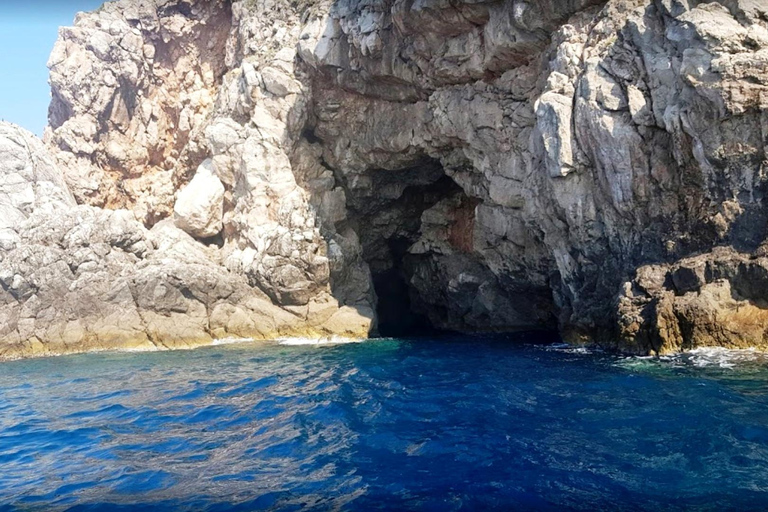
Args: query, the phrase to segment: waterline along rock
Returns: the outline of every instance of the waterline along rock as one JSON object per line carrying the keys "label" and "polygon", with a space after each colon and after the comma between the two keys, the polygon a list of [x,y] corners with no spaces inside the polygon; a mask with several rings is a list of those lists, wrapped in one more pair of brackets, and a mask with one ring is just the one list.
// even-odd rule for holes
{"label": "waterline along rock", "polygon": [[224,336],[416,334],[429,331],[502,332],[523,329],[559,329],[565,339],[637,353],[662,353],[709,345],[768,348],[768,208],[764,205],[768,163],[768,3],[756,0],[457,0],[260,0],[119,0],[77,17],[74,27],[62,29],[50,59],[52,99],[44,145],[12,125],[0,128],[0,357],[91,349],[196,345]]}

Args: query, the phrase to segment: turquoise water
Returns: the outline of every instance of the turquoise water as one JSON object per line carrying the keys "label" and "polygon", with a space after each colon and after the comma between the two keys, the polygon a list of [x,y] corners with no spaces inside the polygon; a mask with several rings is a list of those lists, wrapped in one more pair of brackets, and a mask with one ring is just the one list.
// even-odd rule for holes
{"label": "turquoise water", "polygon": [[386,340],[327,347],[264,345],[218,347],[187,352],[135,354],[94,354],[0,364],[0,511],[31,510],[436,510],[758,510],[768,506],[768,362],[757,353],[704,352],[665,360],[624,358],[554,345],[536,345],[523,336],[512,341],[475,338],[408,341]]}

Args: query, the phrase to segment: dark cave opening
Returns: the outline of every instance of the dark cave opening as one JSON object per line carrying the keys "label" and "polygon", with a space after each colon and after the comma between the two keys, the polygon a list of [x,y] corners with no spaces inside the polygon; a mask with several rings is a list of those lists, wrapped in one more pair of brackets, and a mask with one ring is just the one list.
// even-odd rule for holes
{"label": "dark cave opening", "polygon": [[411,291],[404,266],[404,261],[411,243],[407,238],[396,238],[388,241],[389,248],[393,263],[391,268],[373,275],[373,285],[378,298],[377,309],[379,335],[383,337],[417,337],[438,334],[439,330],[434,327],[428,317],[415,311],[411,296]]}
{"label": "dark cave opening", "polygon": [[401,338],[448,336],[465,333],[495,334],[534,330],[552,330],[557,324],[551,286],[544,272],[536,276],[541,282],[532,283],[527,268],[514,267],[498,269],[500,255],[488,251],[488,218],[478,218],[482,204],[481,191],[475,192],[473,177],[458,170],[461,186],[439,161],[425,157],[408,167],[396,169],[367,169],[361,172],[335,175],[337,185],[345,189],[347,212],[345,220],[336,224],[336,231],[354,241],[354,257],[360,271],[343,274],[332,285],[338,297],[364,297],[367,312],[375,308],[376,325],[371,335]]}
{"label": "dark cave opening", "polygon": [[412,283],[413,274],[422,270],[430,261],[428,256],[411,254],[410,250],[422,235],[423,214],[441,201],[458,196],[465,197],[462,189],[447,175],[438,161],[426,160],[415,167],[394,171],[390,170],[371,171],[373,190],[379,191],[376,196],[356,197],[352,193],[348,207],[363,248],[363,258],[369,265],[377,301],[378,335],[385,337],[418,337],[434,335],[447,332],[433,324],[432,312],[434,305],[427,304],[420,292]]}

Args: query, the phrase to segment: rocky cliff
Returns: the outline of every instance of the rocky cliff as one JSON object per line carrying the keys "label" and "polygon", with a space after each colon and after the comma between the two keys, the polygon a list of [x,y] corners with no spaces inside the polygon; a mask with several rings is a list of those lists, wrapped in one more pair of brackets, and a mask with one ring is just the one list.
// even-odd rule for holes
{"label": "rocky cliff", "polygon": [[110,347],[198,344],[223,336],[411,334],[436,330],[483,332],[559,328],[565,339],[638,353],[669,352],[704,345],[768,347],[768,262],[765,195],[768,130],[768,6],[763,0],[352,0],[118,0],[77,18],[73,28],[62,29],[50,59],[52,99],[44,145],[12,126],[0,131],[0,209],[0,278],[0,355]]}

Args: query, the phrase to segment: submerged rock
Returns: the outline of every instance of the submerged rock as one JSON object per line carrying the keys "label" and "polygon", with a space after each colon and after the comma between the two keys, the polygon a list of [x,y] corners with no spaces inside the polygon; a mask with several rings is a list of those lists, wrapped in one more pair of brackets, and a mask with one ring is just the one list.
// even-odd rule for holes
{"label": "submerged rock", "polygon": [[[46,142],[77,202],[95,207],[96,217],[126,208],[151,242],[142,257],[119,246],[107,276],[126,271],[134,284],[144,333],[169,330],[176,320],[189,323],[175,335],[195,339],[200,334],[266,335],[268,325],[348,334],[429,332],[434,329],[474,332],[559,328],[566,339],[641,353],[673,351],[703,345],[768,347],[768,293],[744,284],[759,275],[768,220],[765,204],[768,89],[768,9],[757,2],[661,2],[628,0],[403,2],[399,0],[230,2],[118,0],[93,13],[79,15],[73,28],[63,29],[50,60],[53,99]],[[42,216],[22,229],[0,229],[4,263],[44,221]],[[55,339],[14,328],[2,335],[6,345]],[[27,317],[41,322],[66,310],[51,298],[50,307]],[[20,289],[31,270],[14,270],[3,290]],[[0,312],[11,319],[28,299],[14,298]],[[217,282],[228,282],[243,295],[217,290]],[[67,323],[79,321],[80,312],[66,312]],[[158,301],[140,302],[149,291]],[[0,174],[13,167],[0,162]]]}

